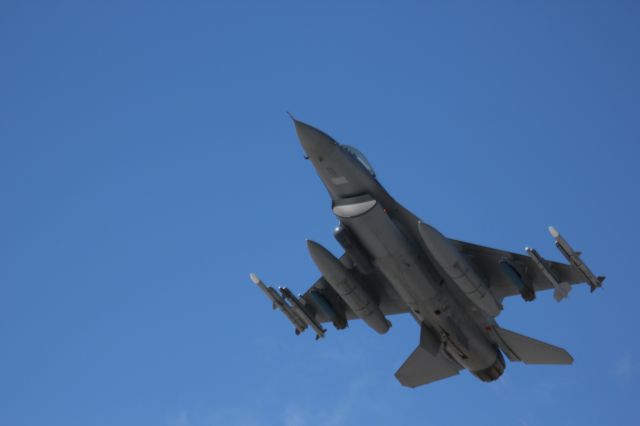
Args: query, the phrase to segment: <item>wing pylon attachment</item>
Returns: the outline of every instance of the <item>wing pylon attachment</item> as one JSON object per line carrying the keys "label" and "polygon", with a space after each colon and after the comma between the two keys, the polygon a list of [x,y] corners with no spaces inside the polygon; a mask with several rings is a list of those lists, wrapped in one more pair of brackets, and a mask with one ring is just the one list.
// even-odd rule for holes
{"label": "wing pylon attachment", "polygon": [[256,275],[252,273],[249,277],[271,301],[273,308],[281,311],[290,322],[294,325],[296,336],[303,332],[310,326],[316,334],[316,340],[323,338],[326,332],[314,318],[305,308],[301,298],[297,298],[287,287],[279,287],[280,294],[272,287],[268,286]]}

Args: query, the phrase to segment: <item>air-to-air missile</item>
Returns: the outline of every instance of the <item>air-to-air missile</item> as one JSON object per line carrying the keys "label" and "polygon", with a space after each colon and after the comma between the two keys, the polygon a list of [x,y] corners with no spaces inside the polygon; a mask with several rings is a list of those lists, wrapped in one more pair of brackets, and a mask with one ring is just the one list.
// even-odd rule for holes
{"label": "air-to-air missile", "polygon": [[553,226],[549,226],[549,231],[555,241],[555,244],[558,249],[571,265],[573,265],[585,278],[590,287],[592,292],[597,288],[602,286],[605,276],[595,276],[592,272],[582,260],[580,257],[582,253],[574,250]]}
{"label": "air-to-air missile", "polygon": [[[255,274],[251,272],[250,278],[272,302],[273,308],[281,311],[295,327],[296,334],[301,334],[309,325],[316,333],[316,338],[324,337],[325,331],[306,311],[299,301],[288,288],[280,287],[279,289],[282,295],[277,292],[273,287],[267,287],[261,279]],[[289,301],[292,305],[286,302]]]}
{"label": "air-to-air missile", "polygon": [[570,284],[564,281],[563,282],[559,282],[554,273],[547,265],[547,261],[540,255],[536,249],[528,247],[526,247],[525,250],[536,265],[554,288],[554,297],[558,302],[567,297],[571,290]]}
{"label": "air-to-air missile", "polygon": [[300,301],[288,288],[284,287],[278,287],[281,293],[285,300],[291,304],[291,309],[309,326],[316,332],[316,337],[319,338],[324,337],[326,330],[323,329],[307,311],[304,307]]}

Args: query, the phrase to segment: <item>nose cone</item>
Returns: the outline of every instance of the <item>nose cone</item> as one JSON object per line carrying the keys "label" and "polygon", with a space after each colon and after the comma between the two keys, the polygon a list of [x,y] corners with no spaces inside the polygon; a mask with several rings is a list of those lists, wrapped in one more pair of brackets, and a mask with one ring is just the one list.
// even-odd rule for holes
{"label": "nose cone", "polygon": [[319,269],[325,269],[320,266],[329,263],[327,259],[331,260],[332,257],[334,257],[328,250],[321,245],[312,240],[306,240],[307,246],[310,255],[315,264],[319,266]]}
{"label": "nose cone", "polygon": [[297,134],[301,144],[307,156],[314,159],[328,156],[336,147],[338,143],[325,133],[309,125],[294,119],[293,119]]}

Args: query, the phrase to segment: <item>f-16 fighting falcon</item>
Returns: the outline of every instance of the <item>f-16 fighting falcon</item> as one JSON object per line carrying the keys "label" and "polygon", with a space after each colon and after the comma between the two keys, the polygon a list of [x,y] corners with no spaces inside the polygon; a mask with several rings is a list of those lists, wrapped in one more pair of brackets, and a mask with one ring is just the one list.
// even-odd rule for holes
{"label": "f-16 fighting falcon", "polygon": [[526,364],[571,364],[574,360],[566,350],[502,328],[495,320],[503,309],[502,300],[517,294],[526,301],[533,301],[538,291],[553,289],[555,299],[559,301],[568,296],[573,284],[585,282],[594,290],[601,287],[604,277],[595,276],[582,260],[580,256],[553,227],[548,228],[557,247],[569,264],[546,261],[534,248],[525,248],[527,256],[450,239],[422,221],[392,198],[378,181],[372,167],[360,151],[350,146],[340,144],[322,131],[294,119],[296,131],[307,158],[313,165],[331,197],[333,212],[340,222],[333,234],[345,252],[339,259],[318,243],[307,240],[309,254],[322,275],[303,295],[297,297],[287,288],[268,287],[253,273],[250,278],[295,327],[296,335],[311,327],[318,339],[325,336],[324,323],[332,323],[337,330],[346,329],[349,320],[360,319],[379,334],[384,334],[391,328],[388,315],[409,313],[421,327],[418,346],[395,374],[402,386],[415,387],[456,375],[464,368],[483,381],[494,381],[502,375],[505,368],[504,354],[512,362],[522,361]]}

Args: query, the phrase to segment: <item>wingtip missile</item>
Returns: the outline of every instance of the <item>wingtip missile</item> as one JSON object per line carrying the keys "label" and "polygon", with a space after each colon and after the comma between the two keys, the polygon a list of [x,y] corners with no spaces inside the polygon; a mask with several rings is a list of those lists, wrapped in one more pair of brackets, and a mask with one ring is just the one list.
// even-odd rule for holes
{"label": "wingtip missile", "polygon": [[555,246],[573,267],[582,274],[585,280],[591,288],[592,293],[596,289],[602,286],[602,282],[604,281],[604,277],[597,277],[581,259],[581,252],[574,250],[571,246],[554,227],[550,226],[549,230],[555,241]]}
{"label": "wingtip missile", "polygon": [[250,273],[249,277],[254,284],[258,286],[263,293],[272,301],[273,305],[274,310],[277,306],[279,302],[277,299],[267,287],[261,279],[254,273]]}

